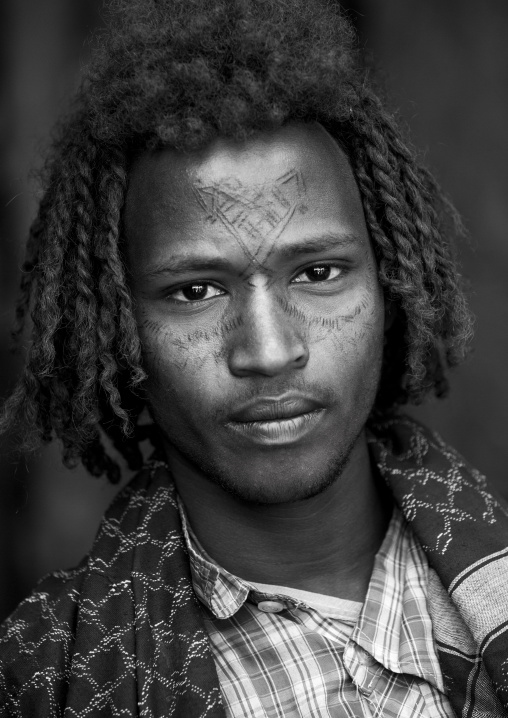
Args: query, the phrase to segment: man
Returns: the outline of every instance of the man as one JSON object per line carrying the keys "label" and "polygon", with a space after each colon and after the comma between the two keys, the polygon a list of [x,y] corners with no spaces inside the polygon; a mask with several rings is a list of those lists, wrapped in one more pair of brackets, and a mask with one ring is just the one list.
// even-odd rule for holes
{"label": "man", "polygon": [[31,234],[18,319],[32,306],[33,340],[23,380],[7,404],[2,426],[17,422],[33,444],[60,438],[68,465],[80,459],[92,474],[119,478],[110,441],[134,469],[143,463],[140,443],[149,436],[156,451],[107,513],[90,555],[76,569],[49,576],[4,624],[0,653],[2,715],[65,716],[503,716],[508,711],[508,524],[506,508],[486,490],[484,479],[433,434],[397,412],[400,404],[447,391],[445,371],[461,359],[471,329],[448,237],[440,222],[446,207],[432,178],[419,166],[357,67],[351,32],[344,18],[320,2],[174,1],[121,6],[83,85],[74,115],[64,125],[49,168],[47,189]]}

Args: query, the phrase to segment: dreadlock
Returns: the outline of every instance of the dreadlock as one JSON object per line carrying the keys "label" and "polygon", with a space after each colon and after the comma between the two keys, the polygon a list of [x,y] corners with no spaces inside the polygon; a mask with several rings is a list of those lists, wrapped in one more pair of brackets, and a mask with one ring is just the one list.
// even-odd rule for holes
{"label": "dreadlock", "polygon": [[141,464],[140,442],[147,433],[137,422],[144,407],[142,358],[122,256],[122,215],[131,161],[141,152],[167,146],[190,151],[202,147],[219,135],[244,140],[261,131],[293,121],[321,123],[346,151],[357,181],[379,269],[379,278],[395,318],[387,332],[384,365],[374,413],[384,413],[406,402],[419,402],[429,391],[443,397],[448,387],[446,372],[463,358],[472,329],[453,255],[454,213],[430,174],[418,162],[414,152],[405,144],[392,116],[383,107],[360,68],[351,28],[341,11],[322,0],[117,0],[112,10],[111,28],[101,35],[71,115],[61,126],[46,170],[45,193],[30,232],[14,335],[21,336],[26,315],[31,311],[32,339],[23,376],[3,408],[0,432],[15,424],[23,430],[25,449],[33,448],[56,437],[62,441],[64,462],[69,467],[81,460],[91,474],[118,481],[120,469],[104,444],[106,435],[133,469]]}

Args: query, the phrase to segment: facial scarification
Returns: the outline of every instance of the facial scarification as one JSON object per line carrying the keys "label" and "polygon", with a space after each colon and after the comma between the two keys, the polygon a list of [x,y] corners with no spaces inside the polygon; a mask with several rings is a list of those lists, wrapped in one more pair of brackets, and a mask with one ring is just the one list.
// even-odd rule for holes
{"label": "facial scarification", "polygon": [[[169,455],[182,457],[214,484],[249,502],[280,503],[302,499],[322,490],[337,477],[360,436],[377,391],[383,346],[383,295],[376,276],[377,269],[364,220],[362,204],[346,156],[319,127],[294,126],[255,138],[245,146],[224,140],[194,158],[169,150],[159,155],[149,155],[135,167],[130,186],[130,210],[126,216],[135,305],[147,376],[145,387],[153,415],[165,438]],[[250,437],[248,427],[236,427],[235,418],[242,406],[262,399],[299,394],[309,397],[320,407],[319,420],[302,437],[285,440],[283,435]],[[195,301],[183,290],[193,284],[207,286],[206,300]],[[330,264],[332,278],[316,276],[310,269]],[[168,268],[162,273],[149,271],[155,266]],[[174,258],[183,260],[179,271]]]}
{"label": "facial scarification", "polygon": [[[296,170],[290,170],[270,185],[263,184],[253,188],[244,186],[241,182],[235,179],[206,185],[198,180],[194,185],[193,190],[198,202],[205,211],[210,222],[220,221],[242,249],[250,264],[257,268],[262,267],[273,251],[276,241],[297,210],[304,213],[306,209],[303,199],[305,188],[302,173]],[[250,251],[241,235],[261,240],[255,252]]]}

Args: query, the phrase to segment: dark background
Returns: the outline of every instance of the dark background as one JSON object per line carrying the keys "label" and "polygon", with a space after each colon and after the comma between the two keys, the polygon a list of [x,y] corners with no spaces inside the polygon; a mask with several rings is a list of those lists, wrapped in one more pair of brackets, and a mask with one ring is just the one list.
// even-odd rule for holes
{"label": "dark background", "polygon": [[[496,488],[507,497],[508,359],[508,174],[506,168],[508,156],[508,5],[504,0],[360,0],[345,3],[357,28],[363,48],[381,70],[392,108],[399,111],[414,140],[463,216],[472,240],[461,249],[463,271],[470,284],[470,302],[477,319],[475,350],[469,361],[454,373],[452,395],[443,402],[434,401],[415,411],[490,478]],[[78,80],[80,68],[88,51],[87,35],[100,21],[99,5],[93,0],[1,0],[0,17],[0,396],[6,394],[20,368],[19,360],[9,354],[9,335],[24,240],[37,200],[37,185],[28,177],[38,166],[54,122]],[[89,548],[102,513],[118,488],[88,477],[83,470],[67,471],[61,465],[57,447],[49,447],[28,462],[15,464],[3,442],[0,458],[0,620],[6,615],[46,571],[75,564]]]}

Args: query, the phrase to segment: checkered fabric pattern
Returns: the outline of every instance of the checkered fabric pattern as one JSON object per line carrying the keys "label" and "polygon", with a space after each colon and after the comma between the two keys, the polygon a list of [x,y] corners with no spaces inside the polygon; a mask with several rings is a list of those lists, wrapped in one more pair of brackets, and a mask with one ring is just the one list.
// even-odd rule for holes
{"label": "checkered fabric pattern", "polygon": [[[200,605],[193,589],[188,557],[171,479],[165,469],[154,466],[141,472],[117,498],[104,518],[90,555],[74,571],[61,571],[47,577],[0,628],[0,717],[5,718],[100,718],[106,716],[156,718],[225,718],[219,682]],[[370,442],[372,455],[437,575],[429,571],[429,607],[445,685],[456,716],[508,716],[508,513],[505,505],[488,491],[483,478],[434,435],[410,419],[398,417],[377,426]]]}
{"label": "checkered fabric pattern", "polygon": [[[178,502],[190,558],[193,587],[207,609],[205,623],[209,633],[227,715],[231,718],[278,718],[282,716],[324,718],[339,716],[383,716],[397,718],[449,718],[455,715],[444,692],[443,680],[434,644],[431,619],[427,608],[428,564],[426,557],[399,511],[395,509],[385,540],[377,555],[366,599],[357,621],[332,617],[295,597],[291,590],[280,587],[277,593],[267,593],[222,569],[205,553],[188,524],[183,506]],[[266,613],[257,606],[265,600],[277,602],[285,609],[276,613]]]}

